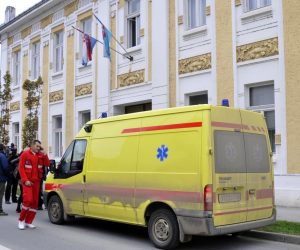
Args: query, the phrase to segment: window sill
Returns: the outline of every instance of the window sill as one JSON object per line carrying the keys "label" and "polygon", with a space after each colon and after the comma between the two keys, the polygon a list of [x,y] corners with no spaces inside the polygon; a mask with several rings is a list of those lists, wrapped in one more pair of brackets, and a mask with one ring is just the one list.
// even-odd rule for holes
{"label": "window sill", "polygon": [[196,34],[201,33],[207,31],[207,25],[205,25],[195,28],[185,31],[184,30],[183,36],[186,37]]}
{"label": "window sill", "polygon": [[139,45],[129,48],[127,48],[127,50],[128,54],[142,50],[142,47],[140,43]]}
{"label": "window sill", "polygon": [[251,11],[245,12],[241,15],[241,19],[244,20],[246,19],[255,17],[261,15],[267,14],[271,12],[272,12],[272,5],[271,5],[257,9]]}
{"label": "window sill", "polygon": [[91,65],[91,61],[90,60],[86,66],[82,65],[81,61],[80,63],[77,63],[77,68],[80,70],[86,69],[90,68],[92,64]]}
{"label": "window sill", "polygon": [[18,85],[12,86],[12,90],[14,91],[20,89],[20,84],[16,84]]}
{"label": "window sill", "polygon": [[63,71],[59,71],[59,72],[52,73],[52,77],[54,78],[55,77],[61,77],[63,75]]}

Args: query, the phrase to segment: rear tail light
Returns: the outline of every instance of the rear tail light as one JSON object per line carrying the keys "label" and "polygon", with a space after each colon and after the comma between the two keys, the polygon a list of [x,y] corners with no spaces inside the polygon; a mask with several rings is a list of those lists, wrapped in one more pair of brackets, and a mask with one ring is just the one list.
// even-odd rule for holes
{"label": "rear tail light", "polygon": [[205,186],[204,191],[204,210],[207,211],[212,211],[213,207],[213,186],[210,184],[209,184]]}

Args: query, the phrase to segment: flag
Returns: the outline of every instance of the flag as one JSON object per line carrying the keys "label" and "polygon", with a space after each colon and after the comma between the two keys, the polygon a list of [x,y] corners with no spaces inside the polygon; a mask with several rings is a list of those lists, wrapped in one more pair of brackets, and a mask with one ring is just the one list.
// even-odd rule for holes
{"label": "flag", "polygon": [[111,59],[110,49],[110,45],[111,33],[102,23],[102,34],[104,45],[103,50],[104,48],[103,53],[105,58],[106,57],[110,59]]}
{"label": "flag", "polygon": [[97,40],[94,38],[86,34],[84,34],[83,44],[82,55],[82,65],[87,66],[88,62],[92,60],[92,51],[95,45]]}

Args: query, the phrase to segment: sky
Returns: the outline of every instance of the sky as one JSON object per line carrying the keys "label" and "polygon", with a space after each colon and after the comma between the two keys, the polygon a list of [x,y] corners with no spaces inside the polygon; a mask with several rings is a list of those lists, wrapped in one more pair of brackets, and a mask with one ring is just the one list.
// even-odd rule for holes
{"label": "sky", "polygon": [[35,4],[41,1],[42,0],[0,0],[0,24],[3,24],[5,19],[5,12],[6,6],[12,6],[16,8],[16,16],[33,6]]}

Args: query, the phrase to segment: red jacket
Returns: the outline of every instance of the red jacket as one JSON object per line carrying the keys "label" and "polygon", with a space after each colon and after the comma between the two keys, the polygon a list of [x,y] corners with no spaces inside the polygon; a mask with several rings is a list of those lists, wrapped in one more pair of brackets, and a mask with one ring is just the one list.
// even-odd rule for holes
{"label": "red jacket", "polygon": [[44,167],[49,167],[50,165],[50,161],[47,155],[48,154],[38,153],[37,152],[38,160],[38,171],[39,179],[42,179],[44,175]]}
{"label": "red jacket", "polygon": [[40,180],[38,172],[38,158],[37,154],[33,153],[30,149],[23,151],[20,157],[19,167],[19,171],[21,179],[21,181],[23,184],[28,180],[32,182],[36,182]]}

